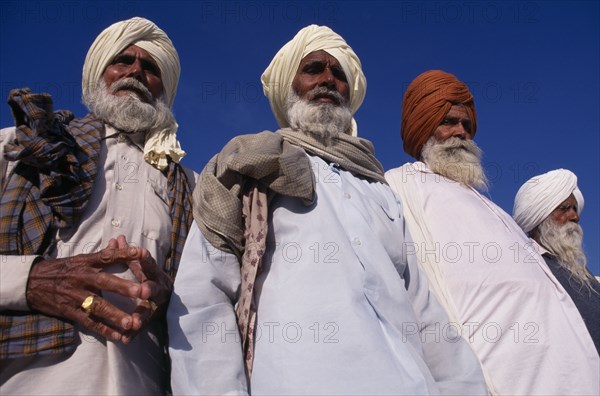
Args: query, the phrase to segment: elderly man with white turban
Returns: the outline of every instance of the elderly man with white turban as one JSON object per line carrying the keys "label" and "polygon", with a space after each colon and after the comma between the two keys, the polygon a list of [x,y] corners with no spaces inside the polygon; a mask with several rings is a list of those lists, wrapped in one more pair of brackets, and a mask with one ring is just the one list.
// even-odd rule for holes
{"label": "elderly man with white turban", "polygon": [[364,99],[366,84],[358,57],[340,36],[327,27],[309,25],[280,50],[262,76],[263,87],[282,130],[235,137],[204,169],[194,195],[194,223],[190,231],[168,313],[173,392],[177,394],[406,394],[482,394],[486,391],[479,364],[466,343],[458,338],[442,309],[429,293],[426,281],[413,262],[407,259],[403,241],[408,241],[400,204],[384,180],[382,167],[374,156],[372,143],[359,137],[352,116]]}
{"label": "elderly man with white turban", "polygon": [[26,88],[11,91],[9,101],[17,127],[1,130],[0,195],[0,271],[0,394],[166,394],[169,385],[164,316],[187,232],[193,219],[191,197],[195,181],[194,173],[178,165],[183,153],[176,138],[177,125],[170,109],[175,96],[180,70],[178,55],[167,35],[152,22],[141,17],[112,24],[99,35],[88,52],[83,69],[83,99],[91,114],[77,119],[68,111],[53,112],[51,97],[44,94],[35,94]]}
{"label": "elderly man with white turban", "polygon": [[577,307],[594,342],[597,353],[600,349],[600,283],[591,274],[586,267],[587,260],[582,246],[583,232],[579,220],[584,204],[584,198],[577,185],[577,176],[571,171],[564,169],[557,169],[532,178],[523,184],[516,194],[513,211],[513,217],[517,223],[530,237],[535,247],[542,255],[554,276],[568,293]]}
{"label": "elderly man with white turban", "polygon": [[418,259],[420,267],[427,276],[432,289],[480,360],[490,393],[502,395],[535,395],[598,394],[600,390],[600,361],[575,306],[561,287],[557,287],[542,257],[532,249],[529,240],[510,216],[485,196],[487,184],[481,161],[481,151],[473,141],[477,127],[474,99],[466,84],[451,74],[440,70],[429,70],[416,77],[408,87],[403,99],[401,130],[405,151],[418,160],[386,172],[386,179],[402,200],[407,226],[413,238],[410,254]]}

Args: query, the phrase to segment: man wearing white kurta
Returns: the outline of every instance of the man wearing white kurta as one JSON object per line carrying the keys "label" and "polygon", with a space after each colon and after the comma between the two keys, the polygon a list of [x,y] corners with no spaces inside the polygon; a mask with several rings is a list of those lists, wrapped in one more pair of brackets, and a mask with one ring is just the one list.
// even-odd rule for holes
{"label": "man wearing white kurta", "polygon": [[600,284],[587,268],[587,259],[583,246],[583,229],[578,222],[584,207],[584,197],[578,186],[576,174],[566,169],[556,169],[543,174],[534,176],[522,185],[515,196],[513,215],[514,220],[527,234],[544,259],[549,268],[570,296],[578,309],[594,342],[597,351],[600,351]]}
{"label": "man wearing white kurta", "polygon": [[[92,113],[82,119],[62,119],[52,111],[48,96],[33,94],[25,89],[11,92],[11,104],[17,127],[0,130],[0,151],[8,157],[20,153],[29,157],[6,161],[4,155],[0,156],[1,226],[0,286],[1,342],[0,355],[0,395],[164,395],[168,389],[168,363],[165,351],[165,319],[156,308],[166,309],[174,274],[191,219],[191,192],[195,183],[194,173],[176,163],[183,154],[175,138],[176,124],[169,108],[174,100],[180,69],[177,53],[167,35],[152,22],[141,17],[112,24],[97,37],[86,58],[83,80],[84,101]],[[55,217],[47,228],[40,227],[43,244],[29,251],[14,251],[7,247],[32,245],[23,235],[36,228],[22,225],[31,219],[30,207],[36,203]],[[67,194],[67,208],[80,210],[68,226],[66,219],[56,219],[59,209],[45,201],[58,200],[53,194]],[[35,188],[15,198],[12,193],[23,179],[20,175],[38,178],[39,197],[35,196]],[[89,185],[84,204],[78,209],[71,188],[79,192],[80,184]],[[80,168],[93,170],[93,179],[72,185],[64,181],[88,176]],[[51,175],[61,188],[42,191],[46,175]],[[25,202],[29,205],[18,211],[15,222],[8,209]],[[47,149],[62,148],[62,155],[45,155]],[[174,215],[173,203],[185,209],[180,217]],[[11,224],[18,224],[19,233],[7,233]],[[87,149],[89,154],[81,155],[77,150]],[[29,120],[21,114],[28,111]]]}
{"label": "man wearing white kurta", "polygon": [[408,254],[416,257],[427,276],[431,286],[453,320],[460,325],[463,338],[467,340],[479,358],[489,387],[493,393],[509,395],[567,395],[599,394],[599,359],[589,334],[573,302],[512,218],[482,194],[487,184],[480,160],[481,152],[472,140],[476,130],[476,118],[473,98],[467,87],[453,75],[434,70],[422,74],[411,83],[404,97],[402,113],[402,134],[405,151],[419,160],[387,172],[386,179],[402,200],[407,224],[414,244]]}
{"label": "man wearing white kurta", "polygon": [[259,394],[484,394],[486,390],[478,361],[431,294],[414,260],[407,259],[405,245],[409,240],[400,203],[383,179],[383,172],[368,141],[356,137],[356,124],[351,117],[364,98],[365,82],[358,58],[342,38],[329,29],[312,25],[303,29],[277,53],[261,80],[282,130],[234,138],[206,167],[194,195],[194,223],[187,241],[168,314],[173,393],[178,394],[218,394],[251,392]]}

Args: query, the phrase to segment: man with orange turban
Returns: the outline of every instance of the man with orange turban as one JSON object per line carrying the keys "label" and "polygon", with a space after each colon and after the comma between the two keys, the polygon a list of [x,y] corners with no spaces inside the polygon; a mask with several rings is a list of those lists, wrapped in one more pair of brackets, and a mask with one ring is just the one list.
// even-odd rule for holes
{"label": "man with orange turban", "polygon": [[194,219],[168,312],[173,394],[351,394],[453,394],[484,394],[485,387],[479,363],[465,341],[456,335],[441,306],[430,293],[414,259],[408,260],[402,241],[407,240],[401,207],[386,182],[370,142],[358,137],[353,117],[365,96],[366,82],[358,57],[342,37],[325,26],[312,25],[304,28],[276,54],[262,77],[264,90],[282,130],[235,137],[209,162],[194,193]]}
{"label": "man with orange turban", "polygon": [[17,126],[0,132],[0,367],[0,394],[105,395],[165,395],[169,385],[166,352],[165,313],[186,235],[192,220],[191,192],[195,183],[195,174],[177,163],[184,154],[176,138],[177,124],[170,108],[175,98],[180,72],[179,58],[173,44],[164,31],[147,19],[136,17],[110,25],[95,39],[85,59],[82,82],[83,100],[91,113],[81,119],[66,111],[53,111],[52,98],[45,94],[35,94],[26,88],[11,91],[9,102]]}
{"label": "man with orange turban", "polygon": [[548,269],[543,259],[511,217],[481,193],[487,189],[487,181],[481,163],[481,151],[473,141],[477,124],[473,98],[467,86],[453,75],[439,70],[432,70],[419,75],[408,87],[403,100],[401,130],[405,151],[418,160],[387,172],[386,178],[392,188],[400,195],[408,228],[413,239],[411,254],[417,258],[421,269],[426,273],[432,289],[479,358],[491,393],[504,395],[597,394],[600,390],[599,359],[590,336],[573,301]]}

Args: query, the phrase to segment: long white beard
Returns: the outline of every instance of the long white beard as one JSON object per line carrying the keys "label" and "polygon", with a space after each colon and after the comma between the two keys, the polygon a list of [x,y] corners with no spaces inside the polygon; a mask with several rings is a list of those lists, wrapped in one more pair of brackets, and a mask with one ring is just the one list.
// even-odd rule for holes
{"label": "long white beard", "polygon": [[444,141],[437,140],[435,136],[431,136],[425,144],[421,154],[423,160],[432,171],[454,181],[467,185],[482,191],[486,191],[488,187],[488,181],[481,163],[482,151],[472,140],[461,139],[457,137],[452,137]]}
{"label": "long white beard", "polygon": [[578,223],[568,222],[563,225],[557,224],[552,218],[548,217],[538,227],[538,242],[545,248],[557,257],[559,264],[568,270],[572,277],[574,277],[586,287],[591,290],[590,280],[586,268],[587,259],[583,250],[582,242],[583,240],[583,232],[581,227]]}
{"label": "long white beard", "polygon": [[[150,91],[141,83],[133,78],[126,78],[114,82],[108,90],[103,79],[97,85],[84,99],[84,103],[92,113],[117,129],[126,132],[144,132],[163,129],[174,125],[175,120],[171,110],[162,99],[154,100]],[[129,92],[123,96],[114,96],[115,91],[127,87],[133,88],[137,92]],[[146,102],[141,100],[138,94],[143,96]]]}
{"label": "long white beard", "polygon": [[291,87],[286,104],[287,114],[287,121],[292,129],[299,130],[305,133],[314,135],[316,138],[328,139],[339,134],[343,134],[351,127],[352,115],[342,96],[336,91],[329,90],[325,87],[316,87],[308,93],[309,97],[319,94],[324,93],[334,96],[339,100],[340,106],[332,103],[315,104],[300,98]]}

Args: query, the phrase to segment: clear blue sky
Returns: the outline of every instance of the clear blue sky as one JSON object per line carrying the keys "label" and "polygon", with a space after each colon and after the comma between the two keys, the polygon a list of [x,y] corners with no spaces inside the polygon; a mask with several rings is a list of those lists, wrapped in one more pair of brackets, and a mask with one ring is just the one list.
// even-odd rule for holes
{"label": "clear blue sky", "polygon": [[[360,135],[375,142],[376,154],[387,170],[411,160],[403,151],[399,132],[402,95],[412,79],[427,69],[440,69],[453,73],[469,85],[475,97],[478,120],[477,141],[485,153],[484,162],[492,183],[490,197],[510,214],[515,192],[528,177],[560,167],[576,172],[586,203],[581,222],[585,233],[585,245],[592,273],[600,275],[599,229],[600,69],[600,10],[598,1],[483,1],[371,1],[292,1],[163,1],[0,1],[0,96],[6,98],[11,88],[26,86],[53,94],[55,107],[71,109],[77,116],[86,114],[80,99],[81,70],[86,52],[98,33],[113,22],[138,15],[151,19],[167,32],[179,51],[183,72],[173,110],[180,125],[179,137],[188,155],[183,162],[197,171],[234,135],[278,128],[258,80],[276,51],[301,28],[312,23],[327,25],[345,38],[361,59],[368,83],[366,99],[356,115]],[[0,126],[13,125],[7,104],[0,106]]]}

